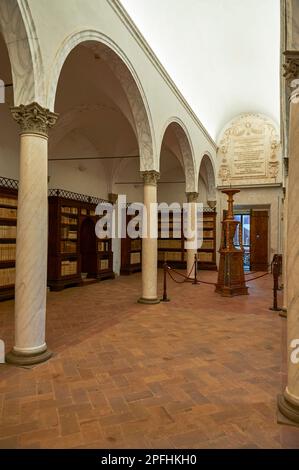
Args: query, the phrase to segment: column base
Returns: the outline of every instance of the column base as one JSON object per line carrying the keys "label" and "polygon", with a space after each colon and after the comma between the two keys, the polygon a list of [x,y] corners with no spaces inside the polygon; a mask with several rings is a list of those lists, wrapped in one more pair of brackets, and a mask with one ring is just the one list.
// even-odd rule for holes
{"label": "column base", "polygon": [[44,362],[48,360],[52,357],[53,353],[47,349],[45,351],[35,354],[29,355],[20,354],[16,352],[13,350],[9,352],[6,356],[6,362],[10,364],[13,364],[17,366],[26,366],[35,365]]}
{"label": "column base", "polygon": [[278,409],[277,420],[279,424],[283,424],[286,425],[299,427],[299,407],[293,404],[286,400],[285,396],[281,394],[282,395],[278,395],[277,403]]}
{"label": "column base", "polygon": [[157,299],[147,299],[142,297],[138,299],[138,303],[143,304],[158,304],[160,303],[160,299],[156,298]]}
{"label": "column base", "polygon": [[287,310],[286,308],[282,308],[280,314],[279,312],[279,316],[283,318],[287,318]]}

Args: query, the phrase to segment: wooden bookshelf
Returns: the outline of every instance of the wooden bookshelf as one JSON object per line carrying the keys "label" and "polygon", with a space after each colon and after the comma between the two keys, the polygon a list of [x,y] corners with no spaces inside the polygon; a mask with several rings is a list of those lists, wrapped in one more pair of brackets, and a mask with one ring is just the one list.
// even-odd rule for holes
{"label": "wooden bookshelf", "polygon": [[[142,248],[142,239],[140,238],[132,239],[127,236],[121,239],[121,268],[120,273],[127,275],[131,274],[135,272],[141,272]],[[126,215],[126,228],[130,220],[134,218],[138,213],[138,211],[136,211],[135,215]]]}
{"label": "wooden bookshelf", "polygon": [[[158,266],[161,267],[165,261],[171,266],[178,268],[186,268],[186,260],[187,254],[185,248],[185,240],[183,232],[183,213],[175,215],[170,214],[169,219],[169,239],[167,236],[167,223],[162,221],[161,213],[159,214],[158,221]],[[198,251],[198,255],[199,259],[198,264],[198,269],[216,270],[216,212],[215,212],[209,208],[204,208],[203,215],[203,243],[201,247]]]}
{"label": "wooden bookshelf", "polygon": [[198,251],[198,259],[199,257],[198,265],[199,269],[208,270],[217,270],[216,259],[216,212],[209,208],[204,208],[203,217],[203,243],[201,247]]}
{"label": "wooden bookshelf", "polygon": [[18,182],[7,178],[0,177],[0,300],[6,300],[14,297],[15,279],[16,242],[17,208]]}
{"label": "wooden bookshelf", "polygon": [[169,213],[169,224],[165,217],[159,211],[158,218],[158,266],[162,267],[165,261],[172,266],[178,268],[184,268],[186,264],[184,257],[184,246],[183,227],[182,212],[177,214]]}
{"label": "wooden bookshelf", "polygon": [[68,286],[72,286],[81,285],[91,279],[95,281],[102,279],[114,277],[113,268],[113,263],[112,244],[110,239],[100,240],[96,237],[95,228],[97,222],[99,218],[95,214],[95,210],[96,206],[100,200],[83,195],[62,190],[50,190],[49,195],[49,238],[48,261],[48,286],[53,290],[60,290]]}

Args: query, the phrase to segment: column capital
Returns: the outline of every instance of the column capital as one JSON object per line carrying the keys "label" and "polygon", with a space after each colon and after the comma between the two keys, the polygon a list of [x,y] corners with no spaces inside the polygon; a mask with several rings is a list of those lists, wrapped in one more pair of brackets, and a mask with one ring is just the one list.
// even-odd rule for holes
{"label": "column capital", "polygon": [[116,203],[118,199],[118,194],[114,193],[109,193],[108,195],[108,199],[110,203],[115,204],[116,204]]}
{"label": "column capital", "polygon": [[35,102],[27,105],[21,105],[17,107],[12,107],[11,111],[13,118],[17,121],[20,126],[21,130],[21,134],[34,134],[41,135],[47,137],[49,129],[54,126],[58,118],[58,114],[52,112],[48,109],[46,109],[39,105],[39,104]]}
{"label": "column capital", "polygon": [[160,177],[160,173],[154,170],[149,170],[151,171],[142,171],[141,173],[142,179],[143,177],[144,184],[156,186],[158,181]]}
{"label": "column capital", "polygon": [[198,192],[186,192],[187,202],[190,203],[196,203],[198,199]]}
{"label": "column capital", "polygon": [[213,210],[216,208],[217,202],[216,200],[208,200],[207,203],[209,207]]}
{"label": "column capital", "polygon": [[289,85],[294,79],[298,79],[299,77],[299,51],[285,51],[284,54],[286,62],[283,65],[284,70],[284,74],[283,75],[286,80],[286,81]]}

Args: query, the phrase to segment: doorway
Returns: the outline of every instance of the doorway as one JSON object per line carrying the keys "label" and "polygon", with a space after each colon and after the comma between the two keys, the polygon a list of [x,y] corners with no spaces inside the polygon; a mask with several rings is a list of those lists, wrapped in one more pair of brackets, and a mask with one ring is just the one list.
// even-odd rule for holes
{"label": "doorway", "polygon": [[[243,257],[243,261],[244,271],[250,271],[251,267],[250,256],[250,234],[251,218],[250,213],[234,213],[234,219],[239,222],[239,227],[235,234],[234,240],[234,244],[237,248],[241,249],[243,247],[244,253]],[[241,246],[242,243],[242,247]]]}
{"label": "doorway", "polygon": [[97,271],[97,243],[95,229],[95,225],[94,221],[90,218],[86,218],[81,222],[80,235],[80,242],[81,264],[81,272],[82,278],[95,278]]}
{"label": "doorway", "polygon": [[244,253],[244,271],[262,271],[264,272],[268,270],[268,258],[269,254],[268,249],[269,245],[268,241],[269,235],[268,226],[269,214],[269,210],[248,208],[247,209],[236,208],[234,212],[234,217],[240,224],[240,229],[235,232],[234,242],[236,247],[240,248],[240,236],[241,234]]}

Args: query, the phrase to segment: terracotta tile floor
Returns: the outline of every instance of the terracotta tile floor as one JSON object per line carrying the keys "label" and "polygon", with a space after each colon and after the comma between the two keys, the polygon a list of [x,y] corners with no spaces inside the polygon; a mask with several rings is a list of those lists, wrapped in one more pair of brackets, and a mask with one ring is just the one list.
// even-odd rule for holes
{"label": "terracotta tile floor", "polygon": [[[79,288],[67,289],[59,293],[50,293],[48,297],[47,343],[55,354],[49,362],[30,368],[17,368],[7,365],[0,365],[0,448],[259,448],[299,447],[299,429],[276,425],[276,395],[280,392],[284,378],[281,367],[283,361],[282,340],[285,321],[275,313],[268,310],[272,293],[270,276],[251,283],[250,296],[225,299],[214,293],[213,288],[207,285],[170,284],[171,303],[145,307],[136,303],[140,288],[140,274]],[[13,316],[13,301],[0,303],[0,337],[5,340],[7,350],[12,344]],[[217,273],[200,272],[202,279],[214,281]]]}

